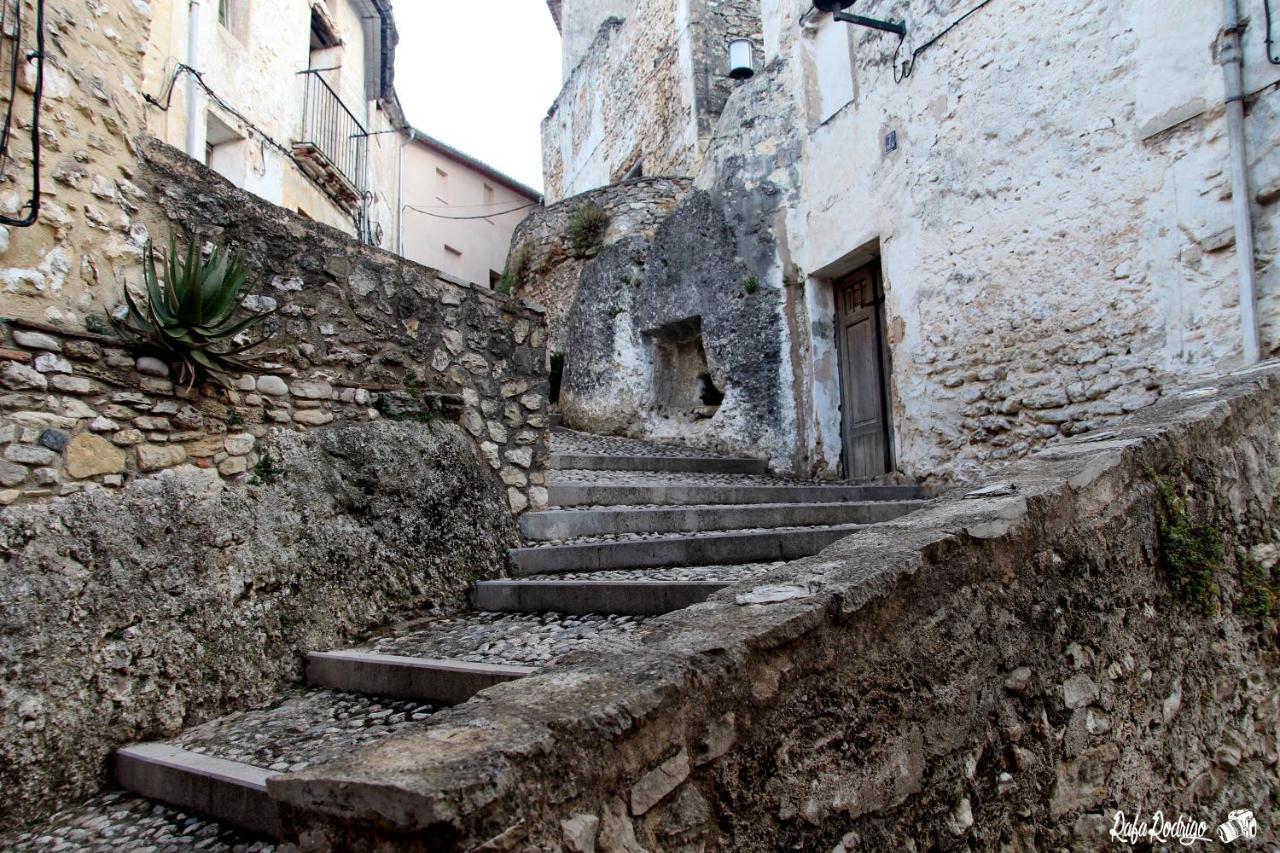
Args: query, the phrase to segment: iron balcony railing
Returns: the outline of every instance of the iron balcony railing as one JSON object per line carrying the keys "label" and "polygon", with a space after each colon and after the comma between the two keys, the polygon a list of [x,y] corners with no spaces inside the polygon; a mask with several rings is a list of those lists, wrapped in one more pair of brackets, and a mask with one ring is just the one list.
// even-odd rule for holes
{"label": "iron balcony railing", "polygon": [[340,197],[342,201],[355,204],[366,190],[366,168],[368,152],[368,131],[321,75],[322,68],[302,71],[306,82],[304,100],[304,117],[302,137],[295,144],[295,153],[327,190]]}

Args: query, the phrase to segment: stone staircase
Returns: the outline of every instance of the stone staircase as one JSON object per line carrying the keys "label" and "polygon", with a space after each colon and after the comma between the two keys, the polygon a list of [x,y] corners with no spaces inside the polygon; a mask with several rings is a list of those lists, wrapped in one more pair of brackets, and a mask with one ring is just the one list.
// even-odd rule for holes
{"label": "stone staircase", "polygon": [[[522,518],[526,546],[510,551],[510,579],[478,582],[472,590],[473,612],[430,617],[398,627],[358,648],[309,654],[306,669],[308,683],[272,708],[233,714],[196,727],[167,742],[139,744],[117,751],[114,774],[121,787],[157,803],[151,807],[114,791],[59,814],[39,831],[0,839],[5,850],[118,849],[125,838],[129,847],[168,849],[165,839],[180,838],[210,850],[266,850],[268,842],[236,834],[236,827],[267,839],[277,835],[276,808],[266,793],[266,778],[321,764],[389,736],[423,726],[438,708],[459,703],[495,683],[523,677],[580,648],[623,654],[643,639],[652,616],[698,603],[717,591],[784,561],[811,555],[861,527],[910,513],[928,496],[919,487],[828,485],[770,477],[761,461],[560,430],[553,437],[548,509]],[[222,826],[189,816],[187,812],[214,817]]]}

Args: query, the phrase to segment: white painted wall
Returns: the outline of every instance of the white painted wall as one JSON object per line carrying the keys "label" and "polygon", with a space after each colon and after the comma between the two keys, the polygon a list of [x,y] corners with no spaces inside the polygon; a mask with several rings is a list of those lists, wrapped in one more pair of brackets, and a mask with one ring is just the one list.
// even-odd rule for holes
{"label": "white painted wall", "polygon": [[[490,286],[491,273],[501,274],[504,270],[513,230],[530,212],[536,198],[516,190],[421,141],[413,141],[405,147],[404,222],[404,256],[482,287]],[[442,180],[438,177],[441,171],[447,176]]]}
{"label": "white painted wall", "polygon": [[[267,136],[287,148],[302,135],[305,79],[300,73],[312,66],[310,44],[310,0],[236,0],[232,27],[218,24],[217,0],[200,0],[200,69],[212,89]],[[334,203],[294,166],[286,154],[261,140],[231,114],[204,100],[204,105],[247,141],[217,153],[214,168],[241,186],[267,200],[353,234],[353,217]],[[325,0],[344,44],[317,56],[318,67],[341,66],[323,75],[353,114],[372,132],[390,129],[388,121],[367,98],[365,87],[366,27],[353,0]],[[153,23],[146,61],[148,93],[162,91],[178,62],[186,62],[189,0],[153,0]],[[150,111],[149,131],[170,143],[183,148],[186,134],[186,77],[180,79],[168,112]],[[369,187],[380,199],[379,216],[389,216],[395,208],[382,202],[383,197],[395,194],[397,159],[381,156],[387,144],[382,137],[371,138]],[[385,233],[394,235],[395,221],[379,219]],[[197,128],[199,141],[205,141],[204,122]]]}

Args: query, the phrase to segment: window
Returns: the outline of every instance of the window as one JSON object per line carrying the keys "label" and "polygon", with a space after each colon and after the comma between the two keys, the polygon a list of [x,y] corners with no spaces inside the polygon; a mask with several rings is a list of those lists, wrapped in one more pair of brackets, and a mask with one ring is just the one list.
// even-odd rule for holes
{"label": "window", "polygon": [[217,16],[220,26],[241,41],[247,41],[248,33],[248,5],[251,0],[217,0]]}
{"label": "window", "polygon": [[219,24],[226,28],[230,29],[231,17],[231,13],[230,6],[231,0],[218,0],[218,18]]}
{"label": "window", "polygon": [[638,159],[631,168],[627,171],[623,177],[623,180],[630,180],[639,178],[644,176],[643,163],[643,159]]}
{"label": "window", "polygon": [[312,52],[338,47],[342,43],[335,23],[330,16],[326,8],[319,4],[313,4],[311,12],[311,37],[310,48]]}
{"label": "window", "polygon": [[246,186],[248,147],[244,136],[212,112],[208,112],[206,119],[206,165],[239,187]]}
{"label": "window", "polygon": [[448,173],[438,167],[435,171],[436,179],[436,186],[435,195],[438,200],[447,205],[448,203]]}
{"label": "window", "polygon": [[497,290],[502,278],[502,274],[491,269],[489,275],[489,285],[491,290]]}
{"label": "window", "polygon": [[460,251],[446,244],[444,247],[446,272],[456,276],[461,276],[462,272],[462,262],[463,256]]}

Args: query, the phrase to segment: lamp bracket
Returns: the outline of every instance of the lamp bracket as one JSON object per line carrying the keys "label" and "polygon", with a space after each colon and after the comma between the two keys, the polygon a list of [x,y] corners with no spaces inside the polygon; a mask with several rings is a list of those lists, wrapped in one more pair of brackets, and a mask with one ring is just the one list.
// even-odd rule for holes
{"label": "lamp bracket", "polygon": [[833,20],[865,27],[895,34],[904,39],[907,30],[905,23],[893,21],[885,21],[839,11],[833,13]]}

